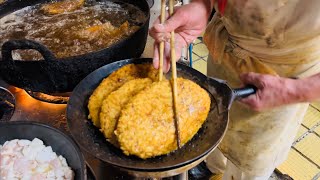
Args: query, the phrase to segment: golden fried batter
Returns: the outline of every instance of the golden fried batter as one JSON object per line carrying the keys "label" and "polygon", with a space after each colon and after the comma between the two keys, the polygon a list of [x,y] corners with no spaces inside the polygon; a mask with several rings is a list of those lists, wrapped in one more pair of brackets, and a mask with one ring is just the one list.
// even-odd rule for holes
{"label": "golden fried batter", "polygon": [[139,79],[131,80],[126,83],[117,90],[111,93],[103,101],[100,114],[100,119],[101,131],[102,131],[109,142],[118,147],[117,139],[116,138],[114,133],[122,108],[127,104],[130,99],[142,90],[148,86],[152,84],[152,80],[148,78],[142,78],[144,79]]}
{"label": "golden fried batter", "polygon": [[96,38],[100,36],[102,35],[100,34],[111,34],[116,31],[117,31],[117,28],[112,25],[111,22],[107,21],[107,22],[96,25],[91,26],[85,29],[78,32],[79,37],[85,39],[91,40]]}
{"label": "golden fried batter", "polygon": [[100,83],[100,85],[96,88],[91,96],[90,96],[88,104],[89,114],[89,119],[91,119],[92,120],[94,125],[100,128],[100,124],[99,115],[103,99],[112,92],[117,89],[125,83],[131,80],[139,78],[144,78],[148,77],[154,81],[158,81],[158,70],[154,69],[152,65],[153,64],[129,64],[117,70],[112,73]]}
{"label": "golden fried batter", "polygon": [[113,26],[110,22],[107,21],[107,22],[96,25],[91,26],[78,32],[77,35],[78,37],[76,38],[86,39],[90,41],[95,40],[95,41],[99,38],[107,39],[112,42],[116,40],[118,40],[122,38],[122,37],[131,33],[137,29],[136,26],[130,26],[129,22],[127,21],[124,22],[121,26],[117,27]]}
{"label": "golden fried batter", "polygon": [[[135,155],[143,159],[166,154],[177,149],[175,130],[173,109],[172,90],[170,82],[165,80],[160,82],[155,82],[144,90],[139,93],[123,108],[115,133],[121,148],[126,155]],[[180,136],[182,145],[191,139],[198,131],[206,119],[210,108],[210,98],[207,92],[195,83],[189,80],[178,78],[177,80],[178,92],[178,98],[177,103],[179,122]]]}
{"label": "golden fried batter", "polygon": [[67,12],[71,12],[83,6],[84,2],[84,0],[64,0],[66,1],[52,2],[54,3],[44,4],[41,8],[41,9],[45,14],[49,14],[53,15],[54,14],[59,14]]}

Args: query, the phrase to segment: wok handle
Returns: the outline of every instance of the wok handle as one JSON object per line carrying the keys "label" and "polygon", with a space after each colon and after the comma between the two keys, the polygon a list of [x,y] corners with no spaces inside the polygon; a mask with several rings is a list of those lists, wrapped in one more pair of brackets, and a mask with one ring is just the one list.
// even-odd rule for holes
{"label": "wok handle", "polygon": [[257,89],[255,86],[251,85],[247,85],[246,87],[242,88],[238,88],[233,90],[235,97],[235,99],[239,99],[244,98],[256,93]]}
{"label": "wok handle", "polygon": [[2,45],[1,51],[2,55],[2,59],[5,61],[13,61],[12,55],[12,51],[14,50],[25,49],[32,49],[36,50],[43,56],[44,60],[51,61],[57,60],[55,56],[48,48],[41,44],[37,42],[32,40],[28,40],[24,39],[25,40],[10,40],[6,42]]}

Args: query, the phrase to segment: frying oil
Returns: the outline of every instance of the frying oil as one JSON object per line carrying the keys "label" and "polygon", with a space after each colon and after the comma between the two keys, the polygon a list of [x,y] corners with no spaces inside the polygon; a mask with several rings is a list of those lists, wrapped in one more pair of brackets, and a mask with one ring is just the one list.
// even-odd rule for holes
{"label": "frying oil", "polygon": [[[129,36],[137,30],[146,20],[146,14],[138,8],[129,4],[121,2],[88,2],[82,7],[72,12],[68,12],[54,15],[45,15],[41,9],[41,4],[26,7],[7,15],[0,19],[0,45],[11,39],[25,39],[34,40],[44,45],[58,57],[60,58],[78,55],[103,49],[120,40]],[[112,29],[117,29],[122,25],[127,21],[129,26],[123,30],[123,32],[117,34],[113,33],[112,35],[101,32],[89,33],[90,37],[82,36],[82,32],[88,29],[106,24]],[[43,58],[37,52],[32,50],[24,51],[16,51],[15,57],[16,57],[26,60],[35,60]]]}

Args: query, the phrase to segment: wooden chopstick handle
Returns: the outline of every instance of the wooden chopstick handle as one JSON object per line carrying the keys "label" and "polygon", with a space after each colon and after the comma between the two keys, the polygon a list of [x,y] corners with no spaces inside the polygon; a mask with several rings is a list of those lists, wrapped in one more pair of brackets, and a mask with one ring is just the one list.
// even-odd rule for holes
{"label": "wooden chopstick handle", "polygon": [[[164,53],[164,42],[162,42],[164,41],[160,42],[159,49],[159,80],[160,82],[163,78],[163,69]],[[166,3],[166,0],[161,0],[161,7],[160,22],[162,25],[165,21]]]}

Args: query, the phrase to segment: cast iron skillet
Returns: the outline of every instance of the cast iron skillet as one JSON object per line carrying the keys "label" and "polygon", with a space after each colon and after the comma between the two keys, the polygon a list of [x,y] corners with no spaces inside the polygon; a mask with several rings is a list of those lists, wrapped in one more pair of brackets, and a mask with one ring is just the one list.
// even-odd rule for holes
{"label": "cast iron skillet", "polygon": [[[35,41],[23,39],[18,40],[14,39],[7,41],[1,48],[2,57],[0,60],[0,77],[10,85],[37,92],[51,93],[64,92],[69,92],[87,75],[98,68],[106,64],[122,59],[140,57],[144,50],[147,41],[150,13],[149,5],[152,5],[152,1],[140,0],[96,0],[99,1],[108,1],[125,2],[133,5],[139,8],[145,13],[146,19],[145,23],[141,25],[139,29],[129,37],[118,42],[105,49],[81,55],[59,59],[43,45]],[[39,3],[46,3],[51,0],[8,0],[0,5],[0,18],[25,7],[35,5]],[[33,49],[38,51],[43,55],[43,60],[34,61],[28,60],[14,60],[12,57],[12,51],[18,49]],[[93,0],[85,0],[89,2]]]}
{"label": "cast iron skillet", "polygon": [[66,159],[68,164],[72,169],[74,171],[76,180],[86,180],[86,169],[84,159],[81,152],[79,148],[73,140],[69,137],[58,130],[54,128],[47,125],[42,124],[33,122],[28,122],[17,121],[13,122],[0,122],[0,143],[1,145],[10,140],[17,139],[25,139],[32,140],[35,138],[42,140],[46,146],[51,146],[54,152],[55,152],[59,155],[62,155]]}
{"label": "cast iron skillet", "polygon": [[133,170],[144,171],[164,171],[184,166],[204,156],[217,146],[222,139],[226,130],[228,123],[228,110],[232,102],[236,98],[243,97],[254,93],[256,89],[249,87],[242,89],[233,90],[224,82],[209,78],[197,71],[185,65],[177,64],[177,71],[178,77],[183,77],[191,80],[198,84],[207,90],[211,96],[211,108],[207,119],[201,128],[191,141],[188,142],[183,148],[172,153],[171,154],[143,160],[133,156],[125,156],[122,151],[108,143],[101,132],[96,128],[88,118],[88,112],[87,105],[89,97],[102,80],[114,71],[127,64],[151,63],[153,59],[128,59],[115,62],[104,66],[91,73],[76,86],[69,100],[67,107],[67,120],[70,131],[73,137],[80,146],[91,154],[105,162],[120,167]]}

